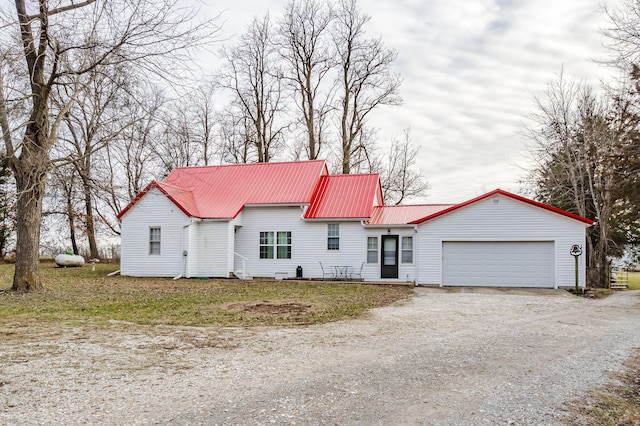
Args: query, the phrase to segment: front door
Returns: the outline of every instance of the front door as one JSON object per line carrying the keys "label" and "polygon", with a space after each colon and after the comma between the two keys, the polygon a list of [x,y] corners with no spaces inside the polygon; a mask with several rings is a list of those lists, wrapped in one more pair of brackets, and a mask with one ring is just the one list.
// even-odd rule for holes
{"label": "front door", "polygon": [[382,235],[382,251],[381,274],[381,278],[398,278],[398,235]]}

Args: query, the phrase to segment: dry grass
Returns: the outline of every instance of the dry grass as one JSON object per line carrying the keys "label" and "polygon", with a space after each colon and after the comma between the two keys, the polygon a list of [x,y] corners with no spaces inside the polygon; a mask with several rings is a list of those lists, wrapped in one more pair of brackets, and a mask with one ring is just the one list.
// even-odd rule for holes
{"label": "dry grass", "polygon": [[569,416],[565,422],[572,426],[591,426],[640,425],[640,349],[625,364],[625,371],[616,375],[617,382],[608,384],[600,388],[591,391],[585,398],[573,401],[568,406]]}
{"label": "dry grass", "polygon": [[371,308],[389,304],[409,296],[412,287],[379,286],[328,282],[292,281],[252,281],[201,279],[178,280],[151,278],[107,277],[106,274],[117,269],[117,265],[97,265],[94,272],[90,264],[80,268],[55,268],[53,264],[40,265],[45,291],[32,294],[16,294],[10,291],[13,269],[13,265],[0,265],[0,325],[36,323],[81,322],[89,320],[97,324],[118,321],[140,324],[252,326],[257,325],[281,325],[288,326],[329,322],[360,315]]}

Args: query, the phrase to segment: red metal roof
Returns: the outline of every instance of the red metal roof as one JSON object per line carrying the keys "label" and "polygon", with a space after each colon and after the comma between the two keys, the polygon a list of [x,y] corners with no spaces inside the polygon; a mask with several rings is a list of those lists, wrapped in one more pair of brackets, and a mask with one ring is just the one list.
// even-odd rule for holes
{"label": "red metal roof", "polygon": [[350,174],[348,175],[332,175],[322,176],[318,183],[311,203],[304,216],[307,219],[345,218],[360,219],[366,219],[370,217],[377,195],[380,201],[382,197],[378,174]]}
{"label": "red metal roof", "polygon": [[177,168],[170,173],[164,181],[151,183],[126,207],[118,215],[119,219],[147,192],[153,187],[157,187],[188,216],[204,218],[234,218],[246,204],[310,204],[319,177],[328,173],[324,160],[303,161],[274,163],[259,163],[232,165]]}
{"label": "red metal roof", "polygon": [[594,221],[545,204],[498,189],[459,204],[434,204],[387,206],[378,205],[383,198],[378,174],[329,175],[324,160],[307,161],[176,168],[163,182],[153,181],[132,200],[118,215],[118,220],[153,187],[162,192],[188,216],[203,218],[213,218],[230,219],[236,217],[245,205],[258,204],[309,204],[304,216],[307,219],[369,219],[368,225],[393,225],[422,223],[498,194],[592,225]]}
{"label": "red metal roof", "polygon": [[423,204],[419,205],[408,205],[386,206],[380,206],[374,207],[371,217],[367,224],[372,225],[390,225],[409,224],[414,221],[433,214],[453,206],[453,204]]}
{"label": "red metal roof", "polygon": [[498,194],[547,210],[582,222],[593,226],[594,221],[552,206],[529,199],[500,189],[497,189],[480,196],[459,204],[454,205],[450,207],[431,214],[416,220],[410,223],[418,224],[435,218],[472,204]]}

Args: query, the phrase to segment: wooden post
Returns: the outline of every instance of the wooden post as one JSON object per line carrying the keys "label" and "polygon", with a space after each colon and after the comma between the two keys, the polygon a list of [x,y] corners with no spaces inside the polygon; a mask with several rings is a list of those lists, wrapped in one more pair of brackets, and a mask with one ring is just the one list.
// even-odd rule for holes
{"label": "wooden post", "polygon": [[575,288],[576,294],[578,293],[579,289],[579,269],[578,256],[574,256],[575,260]]}
{"label": "wooden post", "polygon": [[575,293],[578,294],[579,290],[579,265],[578,258],[582,253],[582,249],[580,245],[576,244],[575,244],[571,247],[570,251],[570,255],[574,256],[575,262]]}

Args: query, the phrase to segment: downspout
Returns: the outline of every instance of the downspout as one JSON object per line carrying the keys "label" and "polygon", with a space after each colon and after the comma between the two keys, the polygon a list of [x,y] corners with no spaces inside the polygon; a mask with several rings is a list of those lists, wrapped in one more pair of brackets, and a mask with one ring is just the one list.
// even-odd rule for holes
{"label": "downspout", "polygon": [[181,258],[182,268],[181,273],[173,278],[173,280],[177,280],[183,278],[186,274],[187,265],[188,257],[188,250],[185,249],[184,244],[184,237],[186,228],[190,227],[193,223],[193,218],[191,218],[187,224],[182,226],[181,237],[181,244],[182,248],[181,253],[182,260]]}
{"label": "downspout", "polygon": [[418,225],[414,223],[414,248],[413,246],[414,252],[414,286],[417,287],[418,285],[418,271],[419,263],[418,258],[419,260],[418,239]]}

